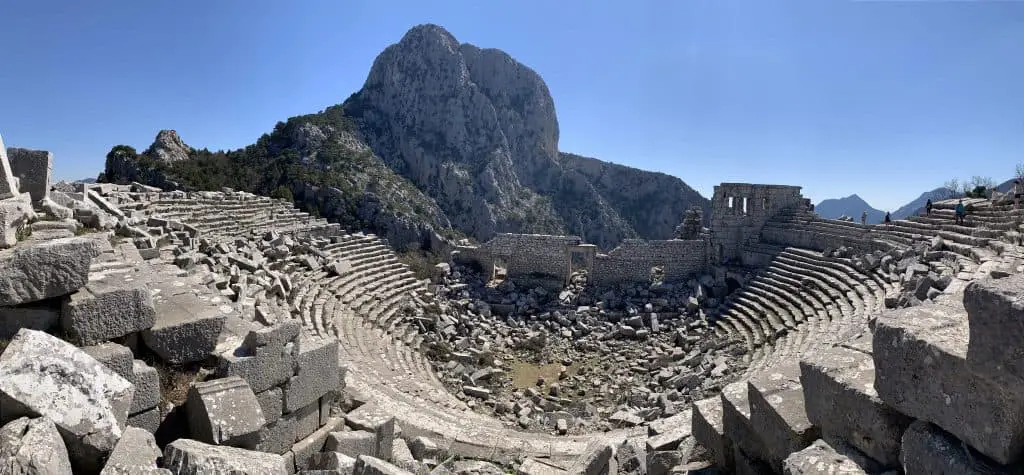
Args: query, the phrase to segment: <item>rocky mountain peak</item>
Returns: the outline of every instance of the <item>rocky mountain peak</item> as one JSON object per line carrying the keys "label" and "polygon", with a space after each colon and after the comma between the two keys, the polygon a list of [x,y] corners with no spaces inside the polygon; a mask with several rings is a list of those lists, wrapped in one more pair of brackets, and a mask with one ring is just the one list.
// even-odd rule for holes
{"label": "rocky mountain peak", "polygon": [[161,161],[170,163],[171,162],[188,159],[191,148],[186,144],[182,140],[175,130],[161,130],[158,133],[152,145],[146,150],[145,154]]}

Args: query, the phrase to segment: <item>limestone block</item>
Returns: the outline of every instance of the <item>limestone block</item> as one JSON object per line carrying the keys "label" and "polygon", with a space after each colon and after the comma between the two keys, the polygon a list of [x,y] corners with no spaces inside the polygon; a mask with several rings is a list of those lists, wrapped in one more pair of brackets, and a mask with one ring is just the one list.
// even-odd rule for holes
{"label": "limestone block", "polygon": [[722,399],[718,396],[694,402],[692,414],[692,434],[697,445],[701,446],[709,452],[715,464],[727,472],[732,470],[732,451],[731,442],[724,432]]}
{"label": "limestone block", "polygon": [[286,415],[294,420],[294,438],[293,442],[296,442],[307,437],[320,427],[319,420],[319,407],[318,403],[314,403]]}
{"label": "limestone block", "polygon": [[532,458],[527,458],[516,470],[516,475],[566,475],[570,473],[563,468],[551,464],[547,461],[544,461]]}
{"label": "limestone block", "polygon": [[218,308],[204,305],[197,302],[168,302],[157,306],[157,316],[153,327],[142,332],[143,339],[146,345],[164,361],[174,364],[180,364],[201,361],[214,351],[227,317]]}
{"label": "limestone block", "polygon": [[825,442],[819,439],[806,448],[787,457],[783,464],[783,475],[815,475],[834,474],[867,475],[868,473],[852,459],[838,452]]}
{"label": "limestone block", "polygon": [[603,441],[592,441],[584,450],[583,454],[574,461],[568,469],[569,472],[584,475],[599,475],[607,471],[608,464],[612,457],[614,450],[612,445]]}
{"label": "limestone block", "polygon": [[359,475],[410,475],[413,473],[395,466],[381,459],[365,455],[360,455],[357,459],[355,473]]}
{"label": "limestone block", "polygon": [[391,462],[400,468],[414,472],[421,467],[420,463],[414,458],[406,442],[402,439],[399,438],[394,441],[392,453],[390,457]]}
{"label": "limestone block", "polygon": [[675,450],[684,439],[692,435],[692,411],[688,409],[680,413],[660,421],[669,422],[664,427],[657,424],[653,424],[649,427],[649,431],[654,430],[658,431],[658,434],[652,436],[647,439],[647,451]]}
{"label": "limestone block", "polygon": [[294,455],[295,470],[303,470],[307,468],[310,460],[314,454],[321,452],[325,448],[325,443],[330,433],[340,430],[344,425],[344,420],[339,418],[329,420],[327,424],[294,444],[291,450]]}
{"label": "limestone block", "polygon": [[275,387],[257,394],[256,395],[262,409],[267,424],[272,424],[278,420],[282,415],[283,411],[283,393],[281,388]]}
{"label": "limestone block", "polygon": [[65,439],[72,463],[76,469],[88,472],[99,470],[94,464],[112,451],[123,430],[134,393],[132,384],[81,350],[53,336],[34,330],[21,330],[0,357],[0,420],[9,420],[22,416],[45,416],[54,422]]}
{"label": "limestone block", "polygon": [[800,383],[800,367],[798,361],[786,361],[775,365],[765,371],[754,376],[748,382],[752,427],[759,435],[768,450],[768,460],[777,470],[781,470],[782,462],[789,454],[801,450],[820,437],[820,431],[808,419],[806,414],[803,388]]}
{"label": "limestone block", "polygon": [[344,475],[354,475],[356,459],[337,452],[320,452],[312,455],[309,461],[309,470],[315,470],[330,471],[329,473]]}
{"label": "limestone block", "polygon": [[1024,339],[1024,275],[1019,274],[1007,278],[992,280],[977,280],[970,283],[964,291],[964,303],[969,319],[969,341],[967,351],[967,362],[972,371],[997,377],[1013,376],[1024,381],[1024,360],[1021,353],[1021,343]]}
{"label": "limestone block", "polygon": [[161,398],[160,382],[159,375],[156,369],[139,360],[132,361],[132,368],[131,377],[127,379],[135,386],[135,393],[129,413],[134,414],[145,411],[158,405]]}
{"label": "limestone block", "polygon": [[395,418],[379,408],[370,404],[365,404],[346,414],[346,421],[348,425],[357,430],[363,430],[371,432],[375,435],[375,449],[370,455],[386,459],[391,456],[393,449],[393,443],[395,436]]}
{"label": "limestone block", "polygon": [[22,417],[9,422],[0,429],[0,472],[15,474],[71,474],[72,470],[66,446],[57,428],[50,419],[43,417],[32,419]]}
{"label": "limestone block", "polygon": [[15,176],[12,171],[7,153],[7,149],[4,145],[2,136],[0,136],[0,200],[19,194],[19,188],[15,182]]}
{"label": "limestone block", "polygon": [[1001,474],[1020,473],[1023,467],[1018,465],[1009,467],[999,465],[963,444],[953,436],[932,424],[919,420],[910,425],[903,435],[902,452],[901,458],[904,471],[909,474],[963,475]]}
{"label": "limestone block", "polygon": [[266,423],[258,400],[244,379],[234,376],[225,378],[193,383],[188,394],[187,408],[191,433],[197,440],[208,443],[248,448],[254,448],[259,442],[258,433]]}
{"label": "limestone block", "polygon": [[10,339],[22,328],[44,331],[52,330],[58,325],[60,314],[59,306],[50,305],[46,302],[38,302],[17,306],[8,306],[0,307],[0,339]]}
{"label": "limestone block", "polygon": [[128,347],[112,342],[104,342],[97,345],[83,347],[80,349],[131,383],[133,375],[133,363],[134,359],[131,351]]}
{"label": "limestone block", "polygon": [[107,461],[100,475],[131,475],[143,473],[151,474],[162,473],[171,474],[165,469],[158,469],[156,464],[157,460],[162,454],[154,438],[153,434],[145,430],[128,426]]}
{"label": "limestone block", "polygon": [[64,304],[61,317],[61,325],[68,340],[80,345],[91,345],[151,328],[155,322],[156,314],[149,290],[144,286],[139,285],[127,286],[123,283],[109,283],[105,281],[93,281],[72,295]]}
{"label": "limestone block", "polygon": [[769,465],[763,461],[748,454],[738,445],[734,443],[733,446],[734,474],[739,475],[765,475],[775,473]]}
{"label": "limestone block", "polygon": [[421,461],[436,461],[440,459],[442,454],[440,448],[434,440],[421,436],[413,439],[408,445],[409,449],[416,460]]}
{"label": "limestone block", "polygon": [[155,434],[160,427],[162,421],[161,414],[159,407],[156,407],[134,414],[129,415],[126,425],[128,426],[140,428]]}
{"label": "limestone block", "polygon": [[1011,382],[999,382],[973,373],[966,362],[968,339],[967,317],[962,307],[957,309],[932,304],[884,313],[876,321],[873,344],[876,376],[875,387],[882,401],[901,413],[936,424],[999,463],[1011,463],[1024,449],[1024,390]]}
{"label": "limestone block", "polygon": [[11,148],[7,150],[9,163],[12,174],[20,179],[20,191],[30,194],[33,202],[39,203],[48,196],[51,178],[53,155],[47,151],[25,149],[21,148]]}
{"label": "limestone block", "polygon": [[279,324],[250,332],[239,348],[219,355],[217,373],[218,377],[231,376],[239,376],[246,380],[255,392],[260,393],[289,381],[294,372],[293,368],[298,349],[298,338],[302,324],[296,320],[287,320]]}
{"label": "limestone block", "polygon": [[338,452],[354,458],[364,455],[371,455],[377,452],[376,445],[376,438],[373,432],[359,430],[354,431],[334,432],[329,434],[324,447],[324,451]]}
{"label": "limestone block", "polygon": [[259,438],[259,443],[255,449],[264,452],[282,454],[290,450],[295,441],[295,419],[290,415],[281,416],[276,422],[266,424],[260,431]]}
{"label": "limestone block", "polygon": [[883,403],[874,387],[875,379],[874,361],[871,353],[844,347],[834,347],[806,356],[801,362],[801,380],[804,390],[807,416],[811,423],[821,428],[824,440],[841,440],[858,449],[887,467],[898,467],[902,434],[912,420]]}
{"label": "limestone block", "polygon": [[230,473],[234,475],[287,475],[294,472],[294,467],[289,468],[284,457],[280,455],[249,450],[234,447],[211,445],[189,439],[178,439],[167,445],[164,450],[163,465],[176,475],[204,475],[214,473]]}
{"label": "limestone block", "polygon": [[87,283],[89,267],[92,259],[100,254],[93,240],[85,238],[63,238],[8,250],[0,251],[0,306],[13,306],[69,294],[83,287]]}
{"label": "limestone block", "polygon": [[762,460],[767,460],[767,451],[762,441],[751,425],[751,413],[749,395],[746,382],[741,381],[724,386],[721,392],[723,431],[726,437],[731,441],[735,449],[736,445],[747,454]]}
{"label": "limestone block", "polygon": [[338,341],[304,336],[300,340],[299,349],[296,358],[297,371],[284,386],[284,411],[290,412],[318,401],[320,397],[332,390],[337,389],[340,385],[340,373],[338,365]]}

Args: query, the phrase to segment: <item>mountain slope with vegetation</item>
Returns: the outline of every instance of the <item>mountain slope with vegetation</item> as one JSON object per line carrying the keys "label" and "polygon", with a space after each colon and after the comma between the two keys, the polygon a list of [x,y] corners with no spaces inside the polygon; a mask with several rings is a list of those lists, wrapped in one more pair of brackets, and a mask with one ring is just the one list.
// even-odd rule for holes
{"label": "mountain slope with vegetation", "polygon": [[709,214],[710,202],[677,178],[558,151],[558,124],[550,91],[537,73],[501,51],[460,43],[439,25],[416,26],[377,57],[363,87],[344,102],[319,113],[291,118],[243,150],[213,152],[187,147],[174,132],[162,131],[143,155],[126,146],[115,147],[109,155],[104,179],[117,182],[138,181],[168,189],[216,189],[226,187],[293,199],[299,204],[350,229],[368,229],[386,237],[396,248],[427,247],[437,236],[468,236],[483,242],[498,233],[576,234],[606,250],[627,238],[670,239],[687,209],[697,206]]}

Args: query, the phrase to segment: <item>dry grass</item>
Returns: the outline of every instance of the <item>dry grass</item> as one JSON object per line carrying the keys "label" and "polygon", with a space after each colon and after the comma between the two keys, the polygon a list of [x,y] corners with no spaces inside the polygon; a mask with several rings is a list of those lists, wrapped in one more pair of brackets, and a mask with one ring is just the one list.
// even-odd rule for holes
{"label": "dry grass", "polygon": [[200,380],[200,366],[196,365],[179,366],[177,365],[170,365],[160,362],[152,362],[151,365],[157,370],[160,379],[161,399],[161,404],[171,403],[177,406],[182,405],[186,400],[191,383],[195,382]]}

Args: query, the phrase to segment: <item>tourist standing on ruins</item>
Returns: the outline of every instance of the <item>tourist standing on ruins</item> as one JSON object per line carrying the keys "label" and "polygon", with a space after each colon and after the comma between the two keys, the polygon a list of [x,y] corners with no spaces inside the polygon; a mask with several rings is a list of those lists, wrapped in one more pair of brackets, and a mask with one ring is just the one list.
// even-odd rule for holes
{"label": "tourist standing on ruins", "polygon": [[884,217],[884,224],[885,224],[887,228],[891,227],[891,220],[890,213],[887,211]]}
{"label": "tourist standing on ruins", "polygon": [[1019,209],[1021,194],[1022,193],[1020,179],[1015,179],[1014,182],[1013,188],[1014,206],[1014,210]]}
{"label": "tourist standing on ruins", "polygon": [[861,221],[862,225],[866,225],[867,217],[867,212],[865,209],[862,213],[861,217]]}
{"label": "tourist standing on ruins", "polygon": [[962,198],[958,203],[955,209],[956,223],[964,226],[964,219],[966,214],[966,210],[963,203]]}
{"label": "tourist standing on ruins", "polygon": [[932,201],[929,199],[928,199],[925,206],[926,210],[926,215],[930,215],[931,211],[932,211],[933,205]]}

